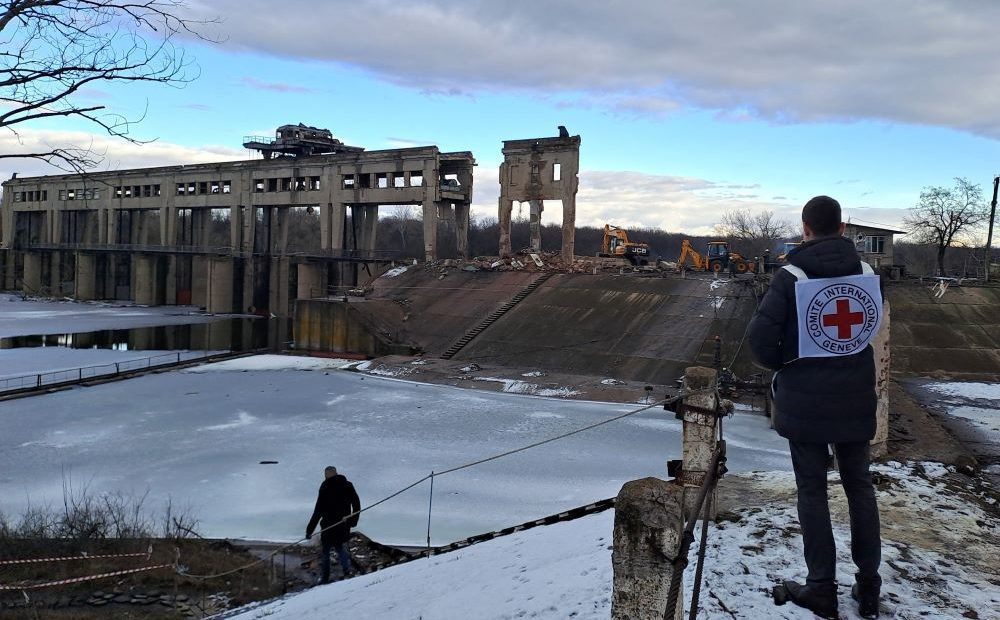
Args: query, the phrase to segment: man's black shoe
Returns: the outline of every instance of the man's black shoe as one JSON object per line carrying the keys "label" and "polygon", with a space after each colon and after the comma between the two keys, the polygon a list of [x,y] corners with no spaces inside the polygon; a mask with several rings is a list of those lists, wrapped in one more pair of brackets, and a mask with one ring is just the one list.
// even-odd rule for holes
{"label": "man's black shoe", "polygon": [[839,618],[838,611],[837,589],[835,584],[814,585],[810,584],[803,585],[792,581],[785,581],[783,584],[790,600],[797,605],[811,611],[822,618],[835,620]]}
{"label": "man's black shoe", "polygon": [[859,614],[866,619],[879,618],[880,580],[865,579],[856,574],[856,582],[852,588],[851,594],[853,599],[858,602]]}

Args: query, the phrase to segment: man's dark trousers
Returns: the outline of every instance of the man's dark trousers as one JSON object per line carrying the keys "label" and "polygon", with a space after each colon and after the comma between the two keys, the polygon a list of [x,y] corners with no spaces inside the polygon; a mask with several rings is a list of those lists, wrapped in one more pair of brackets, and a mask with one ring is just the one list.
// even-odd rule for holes
{"label": "man's dark trousers", "polygon": [[[834,583],[836,574],[836,551],[832,530],[827,495],[827,475],[828,453],[827,444],[789,441],[791,456],[798,489],[798,511],[808,572],[807,583],[812,584]],[[879,515],[869,469],[869,442],[835,443],[835,450],[842,484],[846,493],[850,515],[852,556],[861,578],[881,583],[878,573],[881,556],[880,550]]]}
{"label": "man's dark trousers", "polygon": [[337,552],[339,561],[341,565],[343,574],[345,577],[350,574],[350,557],[345,543],[336,544],[331,541],[323,541],[320,559],[321,579],[323,583],[329,582],[331,566],[330,563],[330,553],[334,548]]}

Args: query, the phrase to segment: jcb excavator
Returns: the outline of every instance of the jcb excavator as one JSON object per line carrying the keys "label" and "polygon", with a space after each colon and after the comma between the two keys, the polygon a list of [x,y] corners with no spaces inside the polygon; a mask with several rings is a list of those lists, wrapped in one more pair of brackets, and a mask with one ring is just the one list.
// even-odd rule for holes
{"label": "jcb excavator", "polygon": [[732,263],[737,273],[756,272],[756,261],[748,260],[738,253],[729,251],[729,247],[727,241],[712,241],[708,243],[707,255],[704,257],[693,248],[689,240],[685,239],[682,243],[681,253],[677,263],[677,270],[684,268],[687,258],[690,256],[694,269],[717,272],[727,271]]}
{"label": "jcb excavator", "polygon": [[649,245],[645,243],[631,242],[628,237],[627,231],[618,227],[606,224],[604,228],[604,233],[602,245],[602,251],[597,255],[603,257],[619,257],[627,259],[631,265],[647,265],[649,261],[650,251]]}

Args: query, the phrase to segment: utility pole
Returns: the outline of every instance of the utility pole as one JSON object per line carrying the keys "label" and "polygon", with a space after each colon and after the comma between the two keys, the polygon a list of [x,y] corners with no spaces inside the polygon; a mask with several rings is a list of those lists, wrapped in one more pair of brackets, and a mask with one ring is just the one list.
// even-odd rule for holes
{"label": "utility pole", "polygon": [[997,205],[998,191],[998,187],[1000,187],[1000,174],[994,177],[993,188],[993,192],[989,222],[988,227],[988,234],[986,243],[984,267],[985,267],[984,281],[988,283],[990,276],[990,272],[991,248],[993,232],[994,219]]}

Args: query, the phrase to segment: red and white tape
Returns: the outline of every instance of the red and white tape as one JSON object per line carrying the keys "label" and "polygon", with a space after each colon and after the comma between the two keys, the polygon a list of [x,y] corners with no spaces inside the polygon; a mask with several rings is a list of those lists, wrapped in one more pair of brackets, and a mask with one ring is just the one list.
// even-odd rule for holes
{"label": "red and white tape", "polygon": [[29,559],[7,560],[0,560],[0,566],[18,565],[42,563],[48,563],[68,561],[74,561],[117,558],[144,557],[148,558],[151,554],[151,551],[140,553],[99,555],[87,555],[58,557]]}
{"label": "red and white tape", "polygon": [[56,581],[32,584],[12,585],[0,584],[0,591],[19,591],[39,589],[82,582],[136,573],[168,568],[174,568],[173,563],[130,569],[122,570],[94,575],[65,579]]}

